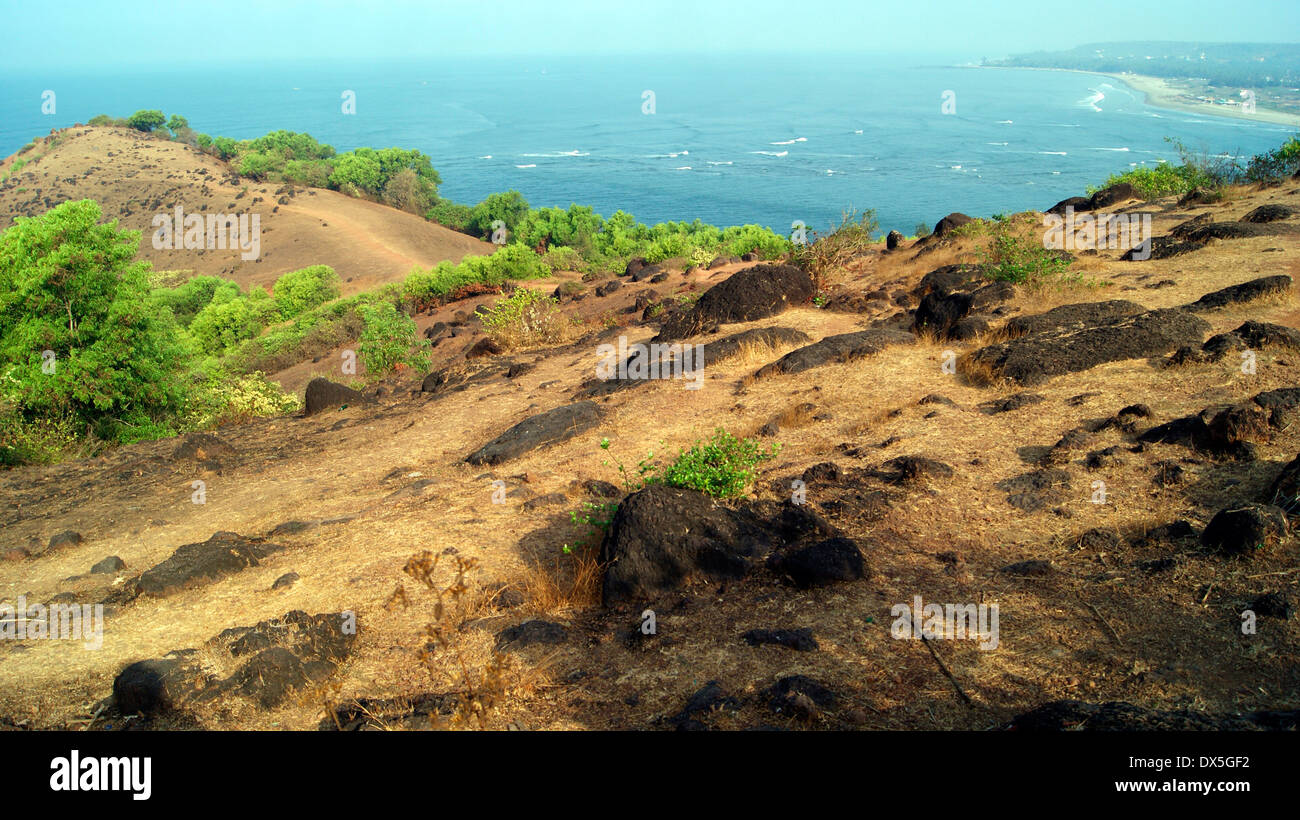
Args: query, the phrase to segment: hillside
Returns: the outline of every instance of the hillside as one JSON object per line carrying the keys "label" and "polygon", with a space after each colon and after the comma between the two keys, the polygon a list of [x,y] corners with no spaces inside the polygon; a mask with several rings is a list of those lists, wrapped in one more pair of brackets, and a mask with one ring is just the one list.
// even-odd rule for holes
{"label": "hillside", "polygon": [[[1036,287],[989,282],[973,268],[979,236],[948,216],[931,237],[890,251],[879,243],[851,258],[822,304],[792,270],[739,263],[633,282],[562,305],[588,321],[579,339],[553,348],[465,358],[484,333],[471,314],[482,295],[419,316],[422,330],[440,321],[457,333],[438,342],[431,372],[391,378],[363,396],[307,405],[310,413],[118,448],[98,458],[0,472],[0,598],[107,604],[103,648],[46,640],[0,642],[0,719],[22,727],[423,728],[454,716],[494,729],[820,728],[989,729],[1059,700],[1028,723],[1074,725],[1095,713],[1141,726],[1278,725],[1286,716],[1223,716],[1300,708],[1296,541],[1283,506],[1300,493],[1293,461],[1300,450],[1300,312],[1291,283],[1300,270],[1300,182],[1239,190],[1219,204],[1117,201],[1107,211],[1154,213],[1154,258],[1127,262],[1119,249],[1077,253],[1077,281]],[[298,195],[264,221],[263,263],[229,270],[229,259],[199,262],[247,282],[270,283],[274,272],[325,261],[358,286],[478,245],[387,209],[320,191]],[[154,198],[209,187],[207,207],[224,208],[237,192],[215,169],[178,179],[184,147],[81,128],[53,152],[0,191],[0,212],[36,212],[59,200],[66,180],[130,165],[97,196],[132,228],[147,225]],[[718,428],[782,445],[744,499],[716,504],[700,494],[654,488],[629,495],[617,465],[673,454]],[[650,340],[703,342],[707,361],[698,391],[672,380],[603,385],[593,380],[600,344]],[[1000,606],[999,645],[985,652],[974,640],[895,639],[892,608],[923,601]],[[569,513],[621,501],[599,556]],[[333,371],[326,356],[278,375],[292,390]],[[1242,634],[1242,610],[1258,610],[1258,632]],[[790,504],[795,481],[805,482],[807,504]],[[123,565],[92,574],[91,566],[112,555]],[[655,634],[641,632],[645,609],[655,612]],[[159,269],[182,264],[146,249]],[[549,291],[572,276],[529,284]]]}
{"label": "hillside", "polygon": [[[329,190],[258,183],[234,177],[224,163],[183,143],[161,140],[124,128],[86,126],[66,129],[39,140],[30,153],[10,158],[0,165],[0,177],[16,159],[36,157],[0,183],[0,225],[8,227],[16,216],[37,216],[63,201],[88,197],[98,200],[107,219],[118,219],[122,227],[142,232],[141,258],[149,260],[158,271],[187,271],[230,278],[245,288],[254,285],[269,287],[282,274],[314,264],[328,264],[341,275],[345,295],[373,288],[404,277],[414,266],[428,267],[442,260],[458,261],[465,256],[490,254],[494,246],[404,212]],[[261,230],[260,256],[245,260],[237,249],[155,250],[151,242],[155,214],[172,214],[179,204],[186,214],[259,214]]]}

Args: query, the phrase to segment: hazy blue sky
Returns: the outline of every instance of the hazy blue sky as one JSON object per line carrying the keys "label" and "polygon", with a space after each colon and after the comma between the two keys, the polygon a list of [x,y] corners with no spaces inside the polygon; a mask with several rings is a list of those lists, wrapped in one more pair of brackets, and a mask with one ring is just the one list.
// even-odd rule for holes
{"label": "hazy blue sky", "polygon": [[183,0],[0,0],[7,31],[2,68],[79,69],[89,65],[317,59],[424,58],[439,56],[766,51],[925,52],[995,57],[1039,48],[1056,49],[1096,41],[1147,40],[1197,40],[1213,42],[1293,42],[1300,38],[1300,1],[1282,0],[1085,0],[1075,3],[1011,0],[953,0],[869,2],[862,0],[501,0],[331,2],[327,0],[268,0],[256,3]]}

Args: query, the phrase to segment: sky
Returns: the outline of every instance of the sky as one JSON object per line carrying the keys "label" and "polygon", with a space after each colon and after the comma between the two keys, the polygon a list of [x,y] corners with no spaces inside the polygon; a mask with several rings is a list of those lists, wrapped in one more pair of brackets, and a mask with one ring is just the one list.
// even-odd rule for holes
{"label": "sky", "polygon": [[195,0],[0,0],[7,35],[0,63],[3,70],[79,70],[194,63],[419,60],[439,57],[604,55],[643,58],[680,53],[807,52],[960,54],[976,59],[1097,42],[1168,40],[1219,42],[1300,42],[1300,2],[1293,0],[1081,0],[1075,3],[1011,0],[641,0],[373,0],[349,3],[332,0],[265,0],[258,2]]}

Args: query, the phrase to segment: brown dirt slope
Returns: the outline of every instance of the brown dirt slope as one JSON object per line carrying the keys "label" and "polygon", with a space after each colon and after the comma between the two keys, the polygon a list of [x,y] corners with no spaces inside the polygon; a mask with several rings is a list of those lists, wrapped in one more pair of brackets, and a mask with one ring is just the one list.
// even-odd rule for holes
{"label": "brown dirt slope", "polygon": [[[118,219],[122,227],[141,231],[141,257],[152,262],[156,270],[225,276],[246,287],[253,285],[268,287],[282,274],[313,264],[330,264],[344,281],[345,295],[403,278],[416,265],[427,267],[441,261],[491,253],[492,245],[398,210],[324,189],[296,188],[236,179],[224,162],[180,143],[158,139],[127,129],[89,126],[68,128],[40,140],[24,157],[38,157],[0,183],[0,226],[7,227],[16,216],[36,216],[66,200],[95,198],[108,219]],[[178,203],[186,213],[260,214],[261,257],[245,260],[234,250],[154,250],[152,218],[159,213],[171,214]]]}
{"label": "brown dirt slope", "polygon": [[[586,336],[555,348],[464,360],[477,332],[465,316],[483,296],[446,307],[420,322],[459,321],[462,334],[439,343],[437,368],[458,368],[435,392],[420,392],[421,372],[368,388],[368,401],[305,418],[275,418],[214,431],[233,448],[173,459],[176,440],[141,443],[98,458],[0,473],[1,600],[109,602],[102,648],[52,640],[0,641],[0,718],[15,725],[121,727],[126,717],[99,709],[126,665],[193,647],[215,675],[229,670],[206,643],[224,630],[279,618],[291,611],[356,614],[358,633],[339,669],[270,709],[232,693],[143,725],[255,728],[335,726],[327,707],[363,699],[338,722],[418,728],[440,713],[479,714],[493,728],[991,728],[1041,704],[1066,698],[1214,714],[1300,707],[1297,619],[1260,616],[1255,634],[1243,634],[1241,613],[1267,592],[1295,602],[1300,565],[1294,536],[1265,540],[1245,558],[1225,558],[1191,539],[1223,508],[1259,499],[1300,449],[1300,428],[1282,415],[1271,425],[1245,411],[1236,433],[1250,444],[1228,455],[1138,439],[1154,425],[1300,383],[1300,349],[1258,348],[1254,372],[1245,372],[1237,355],[1164,368],[1164,356],[1123,359],[1051,377],[1000,413],[995,403],[1024,391],[1010,384],[973,380],[944,364],[1006,338],[1005,321],[1071,303],[1128,300],[1150,310],[1188,304],[1206,293],[1264,276],[1300,274],[1300,248],[1291,235],[1216,240],[1183,255],[1140,262],[1119,261],[1122,248],[1080,255],[1074,267],[1092,283],[1021,290],[991,314],[990,329],[966,340],[895,345],[794,373],[752,377],[792,348],[752,345],[707,366],[700,390],[663,380],[601,395],[598,426],[493,468],[469,466],[464,457],[522,420],[588,396],[600,342],[647,342],[658,330],[635,306],[636,284],[565,305],[586,320]],[[690,583],[653,601],[658,633],[640,638],[641,608],[604,610],[583,535],[568,514],[602,500],[589,480],[623,485],[617,464],[674,452],[719,427],[750,436],[766,427],[783,446],[740,506],[761,512],[789,499],[794,479],[807,479],[807,507],[858,544],[870,573],[863,579],[803,589],[762,568],[743,581]],[[870,249],[839,274],[842,312],[804,304],[691,341],[706,343],[753,328],[794,327],[815,340],[876,327],[906,327],[921,277],[946,264],[974,261],[974,239],[958,237],[923,252]],[[267,539],[278,547],[255,564],[164,597],[129,595],[138,574],[222,530]],[[973,640],[918,641],[891,637],[892,608],[920,596],[925,603],[998,604],[1000,643],[986,652]],[[1153,203],[1157,235],[1201,213],[1232,222],[1263,203],[1300,204],[1300,188],[1293,182],[1206,206]],[[1300,328],[1300,313],[1290,292],[1200,313],[1214,335],[1254,320]],[[425,550],[442,557],[430,576],[440,590],[454,583],[453,563],[473,558],[464,596],[446,595],[442,611],[408,559]],[[816,650],[746,644],[741,635],[754,629],[810,630]],[[696,294],[722,277],[712,270],[657,283],[654,300]],[[808,686],[774,699],[768,687],[791,674],[818,681],[834,698]],[[91,565],[112,554],[126,562],[119,572],[87,575]],[[562,625],[498,636],[532,617]],[[69,529],[84,540],[42,551],[52,536]],[[949,467],[894,461],[900,455],[933,459]],[[193,503],[194,481],[204,481],[205,503]],[[297,582],[274,590],[272,583],[292,571]],[[1118,412],[1140,402],[1151,417]]]}

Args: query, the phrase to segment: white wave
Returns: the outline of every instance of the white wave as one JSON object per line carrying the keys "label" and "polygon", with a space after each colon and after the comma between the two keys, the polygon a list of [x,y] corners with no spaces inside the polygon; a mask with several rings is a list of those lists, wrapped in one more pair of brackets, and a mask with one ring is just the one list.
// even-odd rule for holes
{"label": "white wave", "polygon": [[483,155],[485,156],[480,156],[479,159],[492,159],[492,155]]}
{"label": "white wave", "polygon": [[521,169],[534,168],[538,166],[535,164],[518,164],[514,167]]}
{"label": "white wave", "polygon": [[1062,173],[1059,171],[1052,171],[1051,173],[1054,175],[1059,175]]}
{"label": "white wave", "polygon": [[955,170],[962,170],[962,166],[960,165],[952,165],[954,166],[950,166],[950,169]]}
{"label": "white wave", "polygon": [[731,161],[708,161],[707,164],[716,166],[727,165],[731,165],[734,163]]}
{"label": "white wave", "polygon": [[783,157],[788,155],[788,151],[773,152],[769,151],[751,151],[750,154],[764,155],[778,157]]}
{"label": "white wave", "polygon": [[854,131],[854,134],[859,135],[863,134],[863,130],[862,129],[858,129]]}
{"label": "white wave", "polygon": [[1117,152],[1129,152],[1131,148],[1125,147],[1119,148],[1094,148],[1090,150],[1106,151]]}
{"label": "white wave", "polygon": [[525,153],[520,156],[531,158],[548,158],[570,156],[589,156],[591,152],[581,152],[575,149],[571,151],[545,152],[543,153]]}
{"label": "white wave", "polygon": [[1090,88],[1089,90],[1093,92],[1093,95],[1079,102],[1080,106],[1089,107],[1093,110],[1099,112],[1101,111],[1097,104],[1105,99],[1105,94],[1099,90]]}
{"label": "white wave", "polygon": [[675,170],[692,170],[692,166],[680,166],[674,169]]}
{"label": "white wave", "polygon": [[807,139],[803,137],[798,137],[800,138],[796,138],[784,141],[770,142],[769,145],[788,145],[807,141]]}
{"label": "white wave", "polygon": [[1002,142],[991,142],[985,143],[988,145],[1002,146],[1006,146],[1010,143],[1004,141]]}
{"label": "white wave", "polygon": [[1005,120],[1003,121],[998,121],[997,124],[1006,124],[1010,125],[1013,124],[1013,120]]}
{"label": "white wave", "polygon": [[1053,155],[1066,156],[1067,152],[1062,151],[1058,152],[1054,151],[1039,151],[1038,154],[1047,155]]}

